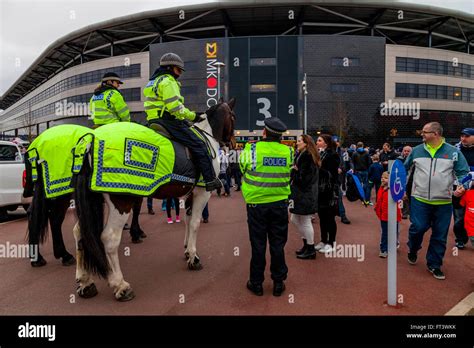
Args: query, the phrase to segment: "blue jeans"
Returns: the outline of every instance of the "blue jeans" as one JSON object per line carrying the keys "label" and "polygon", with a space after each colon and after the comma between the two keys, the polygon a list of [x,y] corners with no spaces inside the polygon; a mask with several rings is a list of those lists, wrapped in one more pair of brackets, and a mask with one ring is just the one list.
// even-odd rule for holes
{"label": "blue jeans", "polygon": [[374,182],[369,182],[368,197],[369,201],[371,197],[372,188],[375,187],[375,202],[377,199],[377,194],[379,189],[381,185],[381,181],[372,181]]}
{"label": "blue jeans", "polygon": [[426,256],[428,267],[437,268],[441,267],[446,248],[447,240],[452,212],[452,204],[436,205],[432,205],[421,202],[412,197],[410,204],[410,220],[411,224],[409,230],[409,239],[407,244],[411,253],[416,253],[421,247],[425,232],[430,228],[432,231]]}
{"label": "blue jeans", "polygon": [[345,208],[343,202],[343,195],[342,190],[340,185],[339,187],[339,192],[338,203],[339,215],[342,219],[345,215],[346,216]]}
{"label": "blue jeans", "polygon": [[364,193],[365,197],[365,200],[370,200],[370,194],[368,182],[368,172],[366,171],[357,171],[356,174],[363,188]]}
{"label": "blue jeans", "polygon": [[[388,250],[388,245],[387,247],[388,241],[388,222],[386,221],[380,221],[381,223],[381,234],[380,251],[383,252],[387,252]],[[399,243],[399,224],[397,221],[397,246]]]}

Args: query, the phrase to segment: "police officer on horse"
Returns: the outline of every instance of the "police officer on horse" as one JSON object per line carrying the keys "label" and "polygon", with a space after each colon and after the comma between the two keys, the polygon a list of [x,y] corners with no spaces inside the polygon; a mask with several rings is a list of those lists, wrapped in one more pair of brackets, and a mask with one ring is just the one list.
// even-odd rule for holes
{"label": "police officer on horse", "polygon": [[204,142],[191,130],[189,124],[185,121],[198,122],[204,120],[203,116],[186,108],[184,104],[184,99],[180,94],[181,85],[178,80],[184,70],[184,63],[178,55],[173,53],[165,53],[160,60],[160,67],[154,72],[144,90],[144,94],[146,98],[144,105],[149,125],[155,123],[162,125],[171,135],[175,139],[182,144],[188,147],[193,156],[193,162],[200,171],[202,173],[206,187],[206,191],[212,191],[221,187],[221,183],[214,172],[212,161],[208,153],[207,147]]}

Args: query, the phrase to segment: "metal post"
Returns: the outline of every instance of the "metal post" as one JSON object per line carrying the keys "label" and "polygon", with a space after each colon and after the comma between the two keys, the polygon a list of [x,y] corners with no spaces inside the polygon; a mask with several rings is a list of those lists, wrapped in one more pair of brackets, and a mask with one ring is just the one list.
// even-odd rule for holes
{"label": "metal post", "polygon": [[[397,204],[399,204],[392,199],[392,195],[389,188],[388,213],[388,260],[387,265],[388,275],[387,277],[388,281],[387,288],[388,292],[387,293],[388,305],[393,306],[397,306]],[[389,173],[391,173],[394,160],[389,160]]]}
{"label": "metal post", "polygon": [[220,75],[221,67],[225,66],[225,63],[221,62],[216,62],[215,64],[217,67],[217,100],[221,99],[220,98],[221,93],[220,88],[221,84],[220,83]]}
{"label": "metal post", "polygon": [[304,94],[304,134],[307,134],[307,93],[308,95],[307,89],[306,72],[304,75],[303,83],[302,81],[302,86]]}

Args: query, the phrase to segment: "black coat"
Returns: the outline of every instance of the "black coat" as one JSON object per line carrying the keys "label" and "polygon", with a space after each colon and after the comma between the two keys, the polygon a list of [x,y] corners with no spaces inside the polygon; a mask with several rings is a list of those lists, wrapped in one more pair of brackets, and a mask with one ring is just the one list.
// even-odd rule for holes
{"label": "black coat", "polygon": [[309,215],[317,212],[318,200],[318,184],[319,170],[317,166],[314,162],[311,155],[308,151],[303,151],[297,158],[295,162],[298,170],[292,168],[291,175],[291,193],[290,198],[293,202],[290,202],[290,212],[299,215]]}
{"label": "black coat", "polygon": [[318,202],[318,208],[338,208],[331,205],[331,201],[332,203],[335,195],[336,199],[339,194],[339,188],[338,171],[340,160],[339,155],[335,152],[331,150],[328,150],[321,152],[321,169],[326,171],[330,173],[332,183],[334,187],[333,192],[319,193]]}

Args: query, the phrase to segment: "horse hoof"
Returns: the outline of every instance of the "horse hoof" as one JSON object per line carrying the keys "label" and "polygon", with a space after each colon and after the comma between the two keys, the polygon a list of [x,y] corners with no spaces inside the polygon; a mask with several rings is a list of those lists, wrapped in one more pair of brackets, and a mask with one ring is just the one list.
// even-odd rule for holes
{"label": "horse hoof", "polygon": [[134,292],[132,288],[128,288],[120,295],[121,296],[115,299],[120,302],[126,302],[131,300],[135,298],[135,296]]}
{"label": "horse hoof", "polygon": [[62,265],[65,266],[69,266],[77,264],[75,258],[71,255],[67,255],[69,256],[64,256],[62,259]]}
{"label": "horse hoof", "polygon": [[78,295],[83,298],[91,298],[97,295],[98,293],[98,291],[94,283],[91,284],[83,288],[80,288],[80,286],[77,290]]}
{"label": "horse hoof", "polygon": [[36,261],[32,261],[31,264],[32,267],[41,267],[46,265],[47,264],[46,260],[42,257],[40,259]]}
{"label": "horse hoof", "polygon": [[137,244],[143,243],[143,240],[139,238],[140,239],[132,239],[132,243]]}
{"label": "horse hoof", "polygon": [[203,267],[200,261],[201,260],[196,260],[193,262],[188,262],[188,269],[194,271],[198,271],[203,269]]}

